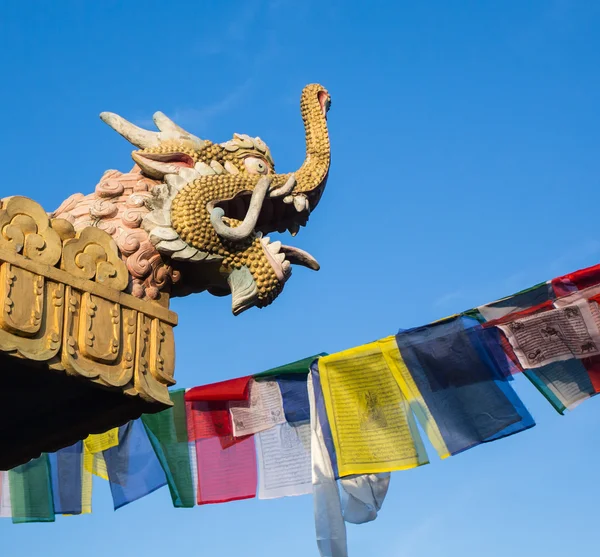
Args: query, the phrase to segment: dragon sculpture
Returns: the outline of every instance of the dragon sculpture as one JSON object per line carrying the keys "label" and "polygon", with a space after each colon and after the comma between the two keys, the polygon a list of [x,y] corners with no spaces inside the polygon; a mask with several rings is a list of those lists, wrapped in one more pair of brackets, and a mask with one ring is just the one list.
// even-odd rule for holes
{"label": "dragon sculpture", "polygon": [[253,306],[261,308],[270,304],[278,295],[291,274],[291,264],[299,264],[315,270],[320,269],[317,261],[305,251],[270,240],[267,234],[289,230],[293,236],[306,224],[310,213],[317,205],[326,184],[330,162],[330,147],[326,119],[331,100],[327,90],[316,83],[305,87],[301,96],[301,110],[306,136],[306,159],[296,173],[277,174],[269,148],[260,138],[235,133],[232,139],[220,144],[201,139],[185,131],[161,112],[155,113],[153,119],[159,131],[154,132],[141,129],[116,114],[105,112],[100,115],[102,120],[139,149],[131,153],[136,166],[128,173],[108,170],[91,195],[75,194],[68,198],[50,217],[68,221],[76,231],[89,227],[98,227],[112,236],[127,267],[130,279],[127,291],[138,298],[155,300],[167,306],[169,298],[206,290],[215,295],[232,295],[232,310],[235,316]]}
{"label": "dragon sculpture", "polygon": [[159,132],[145,131],[113,113],[102,113],[100,118],[138,148],[131,154],[136,164],[130,172],[107,171],[91,195],[74,194],[50,215],[36,202],[21,195],[0,199],[0,411],[0,470],[12,468],[42,454],[70,445],[92,433],[101,433],[147,413],[154,413],[172,405],[168,388],[175,384],[175,343],[173,331],[178,317],[169,307],[169,298],[204,291],[217,295],[232,295],[232,312],[237,315],[251,307],[266,307],[280,294],[294,263],[318,270],[317,260],[304,251],[270,240],[267,234],[289,230],[294,236],[320,201],[330,166],[330,147],[326,119],[330,103],[329,93],[319,84],[305,86],[300,99],[306,137],[306,160],[295,173],[276,174],[271,152],[261,139],[235,133],[232,139],[219,145],[189,134],[159,111],[153,117]]}

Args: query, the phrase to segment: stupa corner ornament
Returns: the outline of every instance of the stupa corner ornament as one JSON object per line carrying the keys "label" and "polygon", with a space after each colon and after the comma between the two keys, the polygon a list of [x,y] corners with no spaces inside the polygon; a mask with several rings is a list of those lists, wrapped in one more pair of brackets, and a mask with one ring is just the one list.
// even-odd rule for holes
{"label": "stupa corner ornament", "polygon": [[17,416],[18,427],[0,426],[0,471],[135,418],[145,412],[156,412],[171,405],[167,388],[174,384],[175,352],[173,330],[178,318],[169,308],[169,298],[205,291],[218,296],[230,295],[234,315],[254,307],[266,307],[280,294],[296,263],[318,271],[319,265],[308,252],[269,240],[268,233],[289,231],[295,236],[319,201],[325,187],[331,159],[326,117],[331,102],[328,92],[318,84],[305,86],[300,99],[306,137],[306,159],[295,173],[277,174],[270,150],[261,139],[235,133],[231,140],[219,144],[193,136],[160,112],[153,114],[158,132],[143,130],[113,113],[102,113],[100,118],[137,148],[132,154],[135,165],[129,173],[107,170],[92,194],[73,194],[50,214],[34,201],[17,195],[0,200],[0,387],[5,394],[30,388],[34,394],[26,407],[39,409],[38,416],[19,416],[19,401],[0,412]]}

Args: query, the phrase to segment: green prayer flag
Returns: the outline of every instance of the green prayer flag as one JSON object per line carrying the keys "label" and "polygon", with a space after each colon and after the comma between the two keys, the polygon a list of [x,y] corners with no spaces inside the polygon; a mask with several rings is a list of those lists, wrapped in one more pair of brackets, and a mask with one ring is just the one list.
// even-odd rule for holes
{"label": "green prayer flag", "polygon": [[297,374],[308,374],[311,363],[316,359],[327,355],[327,353],[321,353],[275,368],[253,375],[254,380],[258,379],[280,375]]}
{"label": "green prayer flag", "polygon": [[46,522],[53,522],[55,518],[49,459],[48,454],[44,454],[38,458],[9,471],[10,493],[13,523]]}
{"label": "green prayer flag", "polygon": [[141,418],[153,448],[165,473],[174,507],[189,508],[194,506],[195,496],[191,470],[185,412],[184,389],[169,392],[171,399],[174,403],[173,407],[155,414],[144,414]]}

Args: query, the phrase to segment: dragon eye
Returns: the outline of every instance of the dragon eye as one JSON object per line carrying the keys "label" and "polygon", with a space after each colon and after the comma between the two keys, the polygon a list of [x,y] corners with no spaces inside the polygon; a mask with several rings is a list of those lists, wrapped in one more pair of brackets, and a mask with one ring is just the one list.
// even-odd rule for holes
{"label": "dragon eye", "polygon": [[257,157],[248,157],[244,159],[244,163],[248,173],[255,174],[261,174],[266,175],[269,171],[269,167],[265,160]]}

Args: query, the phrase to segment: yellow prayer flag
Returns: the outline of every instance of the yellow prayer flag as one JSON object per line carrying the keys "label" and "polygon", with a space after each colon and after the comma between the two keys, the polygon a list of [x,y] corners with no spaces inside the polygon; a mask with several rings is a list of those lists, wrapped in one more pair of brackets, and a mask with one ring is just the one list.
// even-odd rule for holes
{"label": "yellow prayer flag", "polygon": [[449,457],[450,455],[437,424],[433,418],[411,374],[403,360],[394,336],[390,336],[377,341],[397,382],[404,396],[408,401],[411,408],[428,437],[428,438],[442,459]]}
{"label": "yellow prayer flag", "polygon": [[319,369],[326,409],[336,450],[339,475],[378,473],[415,467],[429,462],[408,402],[392,374],[379,343],[375,342],[339,353],[323,357],[319,361]]}
{"label": "yellow prayer flag", "polygon": [[[101,434],[90,434],[84,441],[84,470],[105,480],[109,479],[105,461],[101,452],[119,444],[118,436],[119,428],[117,427]],[[91,487],[91,478],[89,478],[90,484]]]}
{"label": "yellow prayer flag", "polygon": [[118,436],[119,428],[117,427],[104,433],[98,434],[91,434],[84,440],[84,444],[89,451],[93,454],[103,451],[118,445]]}

